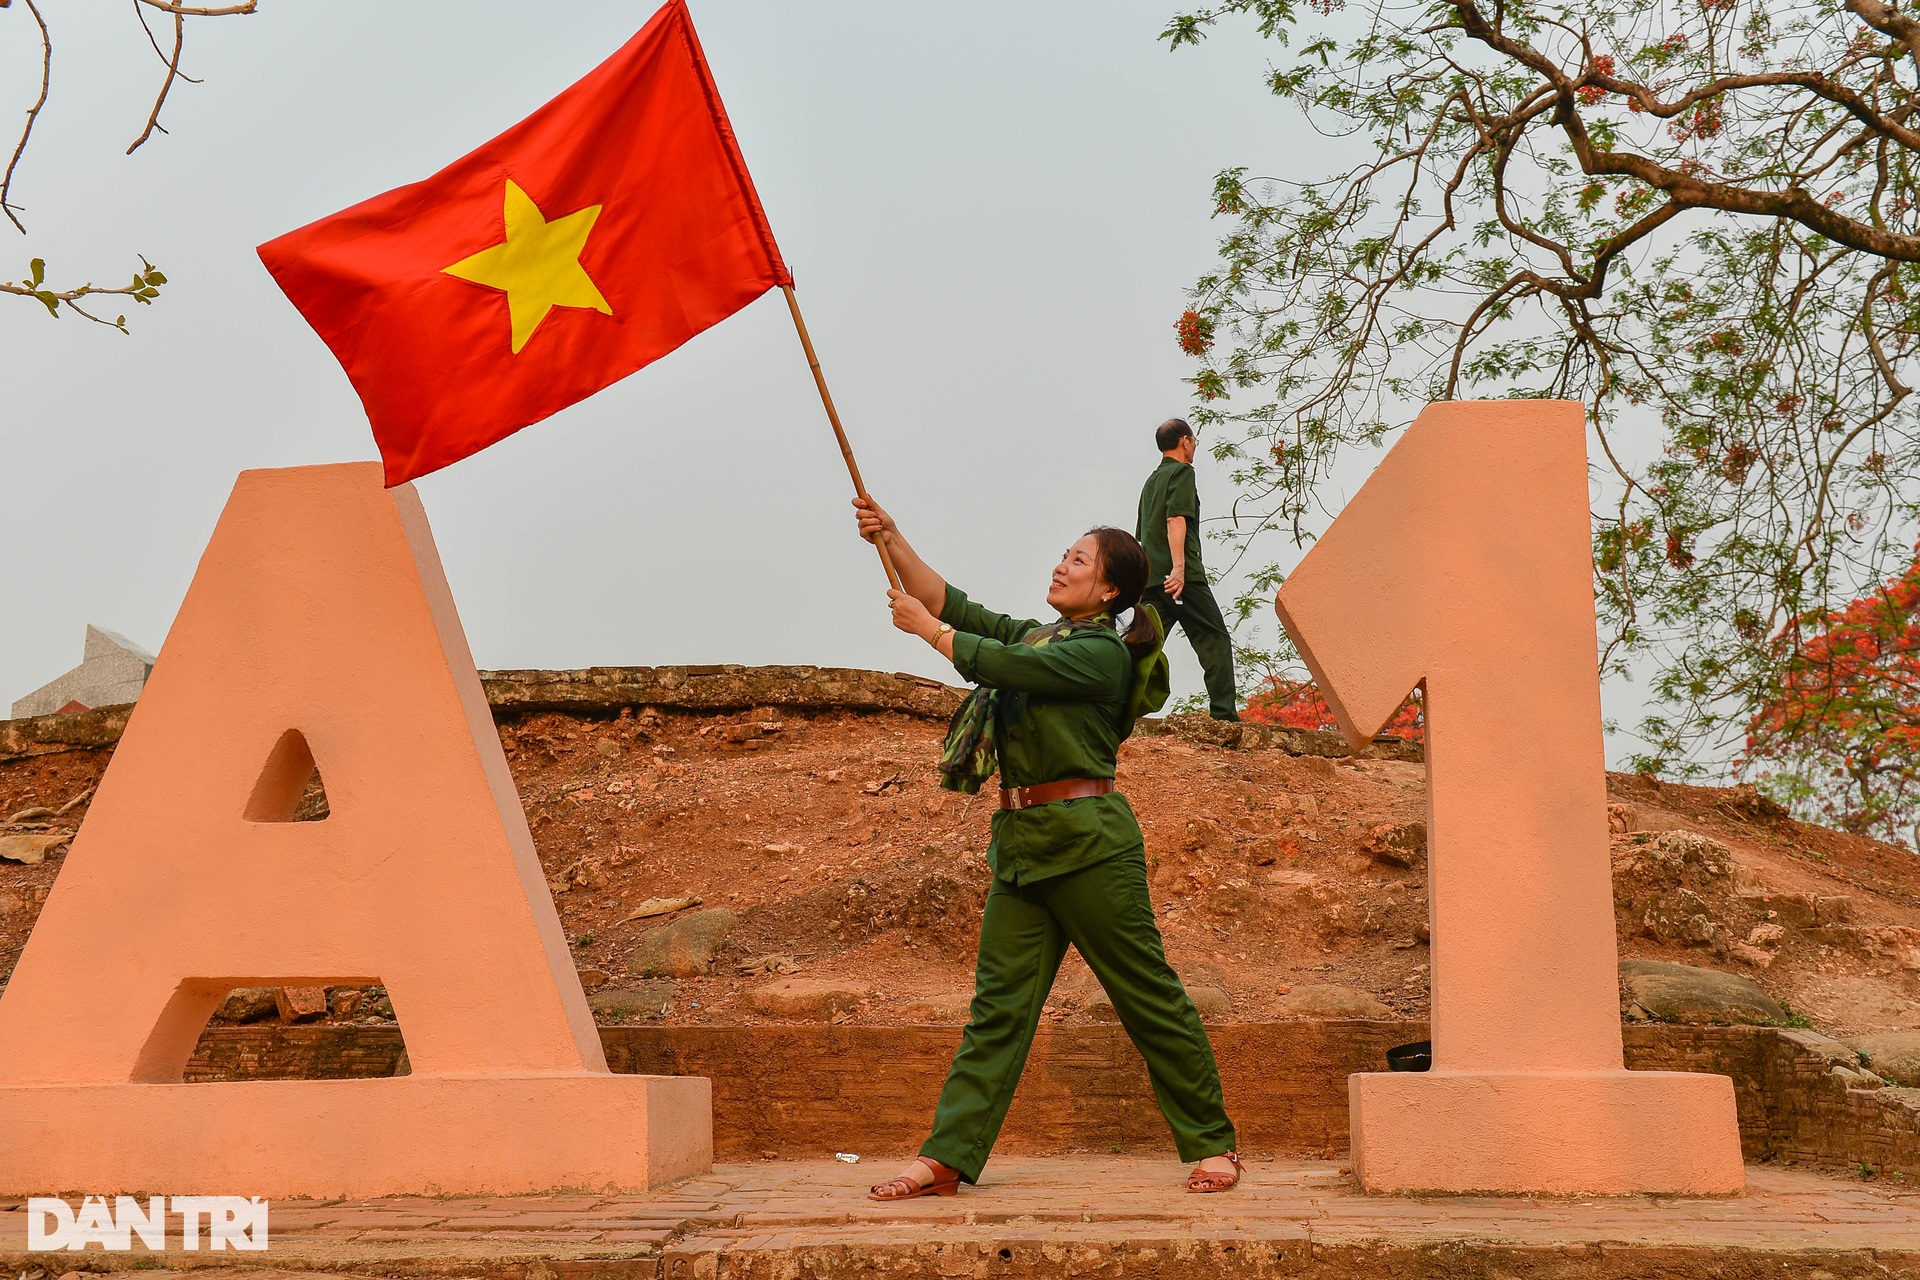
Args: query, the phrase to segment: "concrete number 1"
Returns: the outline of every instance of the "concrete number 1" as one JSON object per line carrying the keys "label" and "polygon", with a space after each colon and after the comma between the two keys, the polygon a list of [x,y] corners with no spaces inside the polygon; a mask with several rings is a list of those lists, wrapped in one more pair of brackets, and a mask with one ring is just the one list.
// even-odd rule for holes
{"label": "concrete number 1", "polygon": [[1364,745],[1417,684],[1426,689],[1433,1070],[1422,1074],[1361,1074],[1349,1078],[1354,1171],[1370,1190],[1727,1193],[1744,1185],[1732,1084],[1725,1076],[1623,1070],[1593,599],[1583,407],[1574,402],[1515,400],[1433,404],[1419,416],[1279,592],[1275,608],[1351,743]]}

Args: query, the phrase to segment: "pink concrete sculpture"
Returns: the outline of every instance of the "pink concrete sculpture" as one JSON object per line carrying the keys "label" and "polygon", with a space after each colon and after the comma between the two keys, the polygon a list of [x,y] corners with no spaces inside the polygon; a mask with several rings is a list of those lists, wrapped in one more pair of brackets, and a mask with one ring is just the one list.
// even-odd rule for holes
{"label": "pink concrete sculpture", "polygon": [[1745,1185],[1731,1080],[1719,1075],[1624,1071],[1608,838],[1582,406],[1576,403],[1521,400],[1433,404],[1421,414],[1278,593],[1275,608],[1351,743],[1364,745],[1417,685],[1424,685],[1427,743],[1433,1068],[1429,1073],[1355,1074],[1349,1081],[1353,1169],[1368,1190],[1730,1194]]}
{"label": "pink concrete sculpture", "polygon": [[[0,1195],[125,1191],[272,1196],[536,1191],[561,1186],[638,1188],[711,1168],[710,1082],[609,1073],[422,509],[411,485],[386,492],[377,463],[245,472],[236,485],[145,690],[0,1005]],[[384,982],[407,1044],[412,1074],[388,1079],[181,1084],[182,1071],[209,1016],[231,987]],[[323,820],[290,822],[316,761],[331,805]]]}

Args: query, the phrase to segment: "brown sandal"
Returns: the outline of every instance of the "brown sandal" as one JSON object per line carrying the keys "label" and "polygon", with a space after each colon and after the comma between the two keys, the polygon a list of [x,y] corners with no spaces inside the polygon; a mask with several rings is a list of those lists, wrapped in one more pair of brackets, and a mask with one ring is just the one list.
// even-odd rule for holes
{"label": "brown sandal", "polygon": [[927,1167],[934,1176],[930,1182],[921,1185],[905,1175],[869,1188],[869,1199],[877,1201],[906,1200],[930,1195],[945,1196],[957,1195],[960,1178],[959,1172],[927,1157],[916,1155],[915,1160]]}
{"label": "brown sandal", "polygon": [[1237,1185],[1244,1170],[1237,1151],[1230,1151],[1222,1154],[1233,1164],[1232,1176],[1196,1167],[1191,1173],[1187,1183],[1187,1191],[1191,1193],[1208,1193],[1229,1191]]}

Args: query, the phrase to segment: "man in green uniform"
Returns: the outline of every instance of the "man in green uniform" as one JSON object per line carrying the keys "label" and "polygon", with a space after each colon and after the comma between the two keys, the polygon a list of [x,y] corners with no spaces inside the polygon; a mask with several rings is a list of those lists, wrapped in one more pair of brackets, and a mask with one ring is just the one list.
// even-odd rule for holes
{"label": "man in green uniform", "polygon": [[1231,636],[1202,567],[1196,473],[1192,464],[1198,447],[1194,434],[1186,421],[1174,418],[1157,428],[1156,444],[1164,457],[1141,490],[1136,535],[1149,560],[1149,585],[1142,598],[1166,619],[1169,630],[1176,623],[1181,627],[1201,664],[1212,717],[1217,720],[1238,721]]}

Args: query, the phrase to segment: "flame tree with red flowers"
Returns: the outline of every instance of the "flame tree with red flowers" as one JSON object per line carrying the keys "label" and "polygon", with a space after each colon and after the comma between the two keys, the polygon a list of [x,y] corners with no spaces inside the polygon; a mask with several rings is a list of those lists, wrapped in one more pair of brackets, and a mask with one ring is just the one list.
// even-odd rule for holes
{"label": "flame tree with red flowers", "polygon": [[[1836,619],[1908,565],[1920,514],[1920,366],[1920,17],[1884,0],[1617,0],[1598,6],[1563,0],[1217,0],[1172,19],[1164,36],[1175,49],[1246,22],[1277,47],[1267,86],[1292,108],[1275,118],[1275,159],[1287,160],[1301,119],[1340,142],[1335,171],[1221,172],[1209,200],[1224,228],[1217,265],[1197,282],[1175,337],[1195,363],[1193,422],[1240,488],[1222,535],[1251,567],[1278,560],[1277,538],[1304,546],[1328,520],[1329,480],[1356,456],[1383,447],[1431,399],[1562,397],[1590,404],[1597,489],[1594,550],[1605,670],[1650,675],[1652,713],[1641,722],[1639,768],[1685,777],[1732,767],[1751,723],[1765,725],[1766,749],[1866,767],[1880,722],[1813,697],[1804,619]],[[1242,618],[1264,611],[1279,572],[1260,568],[1242,603]],[[1801,709],[1769,722],[1786,689]]]}
{"label": "flame tree with red flowers", "polygon": [[1911,828],[1920,804],[1920,558],[1875,591],[1836,610],[1810,611],[1774,640],[1783,674],[1778,690],[1749,720],[1742,769],[1760,776],[1771,793],[1846,830],[1920,847],[1920,833]]}

